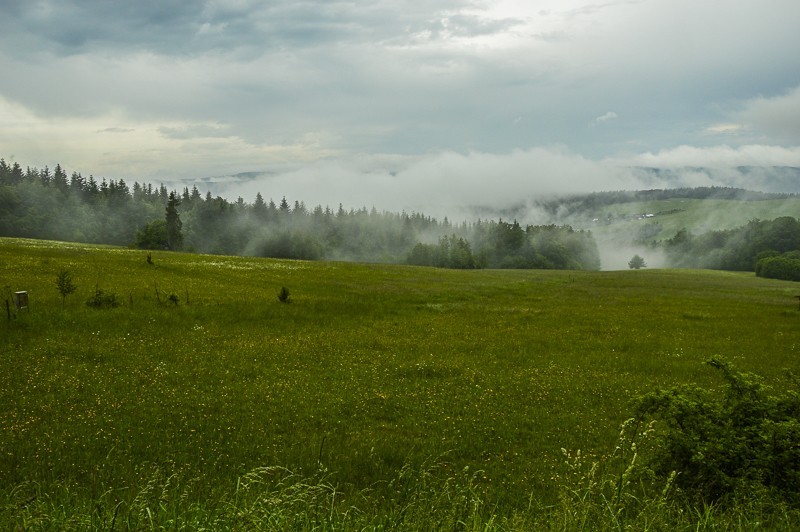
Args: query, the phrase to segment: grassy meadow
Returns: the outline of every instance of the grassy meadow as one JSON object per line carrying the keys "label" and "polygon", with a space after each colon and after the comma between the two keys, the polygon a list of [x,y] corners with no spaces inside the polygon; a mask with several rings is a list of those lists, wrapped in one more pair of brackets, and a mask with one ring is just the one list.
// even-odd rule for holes
{"label": "grassy meadow", "polygon": [[[149,265],[145,252],[120,248],[0,238],[0,284],[4,300],[20,289],[29,291],[30,309],[0,315],[0,527],[118,527],[223,528],[217,520],[255,506],[246,489],[277,475],[274,486],[296,495],[296,487],[325,486],[325,512],[339,511],[353,527],[366,506],[397,517],[383,528],[402,527],[410,483],[433,499],[447,495],[451,479],[462,479],[470,500],[485,504],[463,528],[526,528],[525,509],[544,515],[558,504],[567,471],[562,449],[597,457],[612,452],[622,423],[631,416],[631,400],[651,389],[689,383],[718,388],[720,376],[702,363],[717,355],[781,388],[784,369],[800,370],[800,285],[742,273],[668,270],[601,272],[537,271],[459,271],[417,267],[280,260],[154,252]],[[117,308],[93,309],[84,304],[98,289],[117,295]],[[61,269],[69,270],[78,289],[63,302],[54,280]],[[259,499],[267,516],[292,505],[287,498]],[[244,520],[230,528],[284,528],[266,517],[257,523]],[[277,301],[281,286],[290,290],[291,303]],[[427,492],[418,485],[429,477],[439,482]],[[433,514],[421,505],[416,520]],[[294,485],[287,478],[307,479]]]}
{"label": "grassy meadow", "polygon": [[[781,199],[759,200],[732,200],[708,198],[703,199],[676,198],[665,200],[640,201],[615,204],[605,206],[596,213],[599,218],[604,219],[610,215],[617,219],[607,225],[588,226],[599,235],[611,234],[647,224],[657,224],[662,231],[648,239],[665,240],[671,238],[681,229],[685,229],[695,234],[702,234],[707,232],[733,229],[746,225],[751,219],[770,220],[784,216],[797,217],[800,210],[800,197],[790,197]],[[635,220],[623,219],[646,213],[654,214],[654,217],[643,220]]]}

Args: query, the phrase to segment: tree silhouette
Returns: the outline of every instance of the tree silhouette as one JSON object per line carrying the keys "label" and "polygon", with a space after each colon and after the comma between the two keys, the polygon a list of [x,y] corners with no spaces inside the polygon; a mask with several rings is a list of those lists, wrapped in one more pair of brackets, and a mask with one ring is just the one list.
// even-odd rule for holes
{"label": "tree silhouette", "polygon": [[629,269],[640,269],[646,267],[645,260],[637,254],[635,254],[628,263]]}

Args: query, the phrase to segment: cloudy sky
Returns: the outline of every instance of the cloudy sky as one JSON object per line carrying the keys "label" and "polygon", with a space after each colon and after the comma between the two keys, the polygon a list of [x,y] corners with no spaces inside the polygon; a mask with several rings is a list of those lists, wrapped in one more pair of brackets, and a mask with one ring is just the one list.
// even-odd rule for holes
{"label": "cloudy sky", "polygon": [[298,199],[307,203],[419,210],[431,205],[502,204],[551,193],[637,188],[643,183],[631,166],[717,168],[712,177],[692,171],[681,184],[748,186],[747,177],[735,172],[735,166],[800,166],[800,2],[793,0],[381,0],[372,1],[140,0],[0,0],[0,156],[28,167],[61,164],[70,171],[128,181],[171,182],[247,172],[265,172],[257,181],[219,185],[219,189],[251,201],[258,190],[266,197]]}

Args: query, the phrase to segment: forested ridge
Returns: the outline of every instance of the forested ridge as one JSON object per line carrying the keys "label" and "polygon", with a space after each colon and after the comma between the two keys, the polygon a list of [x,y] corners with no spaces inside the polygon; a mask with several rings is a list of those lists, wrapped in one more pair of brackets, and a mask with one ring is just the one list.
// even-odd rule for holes
{"label": "forested ridge", "polygon": [[701,187],[682,187],[666,189],[624,190],[596,192],[542,202],[540,206],[547,212],[554,216],[564,217],[579,213],[589,216],[595,216],[597,210],[605,206],[624,203],[676,199],[707,199],[753,201],[783,199],[797,196],[794,194],[761,192],[732,187],[705,186]]}
{"label": "forested ridge", "polygon": [[290,201],[283,197],[277,202],[258,193],[251,204],[240,198],[233,202],[207,192],[203,195],[196,186],[178,191],[146,183],[87,178],[77,171],[69,174],[58,164],[53,170],[25,167],[0,159],[0,236],[24,237],[139,247],[146,249],[172,249],[203,253],[322,260],[347,260],[369,262],[404,263],[453,268],[521,268],[600,269],[599,253],[592,234],[566,225],[523,226],[515,221],[481,220],[456,224],[414,212],[394,213],[375,209],[316,206],[310,209],[300,200]]}

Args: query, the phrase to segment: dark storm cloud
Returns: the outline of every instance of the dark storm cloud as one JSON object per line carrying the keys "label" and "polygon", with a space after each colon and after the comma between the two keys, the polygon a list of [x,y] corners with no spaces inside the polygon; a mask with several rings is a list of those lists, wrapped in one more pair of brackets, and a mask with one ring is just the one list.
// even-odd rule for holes
{"label": "dark storm cloud", "polygon": [[463,36],[485,35],[505,31],[519,21],[511,20],[488,20],[472,15],[456,15],[447,19],[436,15],[439,10],[456,9],[469,2],[438,2],[434,11],[415,2],[344,2],[328,1],[276,2],[193,0],[140,0],[134,1],[62,0],[11,1],[3,7],[5,36],[0,38],[6,47],[24,53],[49,52],[60,56],[90,52],[111,53],[122,50],[149,52],[166,55],[195,55],[214,51],[226,53],[240,51],[256,54],[283,47],[313,47],[339,43],[380,42],[403,43],[410,35],[420,31],[441,32],[449,22],[448,31]]}
{"label": "dark storm cloud", "polygon": [[5,23],[9,29],[2,40],[10,47],[22,49],[13,45],[21,36],[26,52],[33,53],[45,51],[59,55],[82,53],[95,49],[109,51],[113,49],[129,47],[157,50],[177,50],[194,32],[196,14],[202,7],[201,2],[144,0],[131,2],[126,1],[54,0],[10,1]]}

